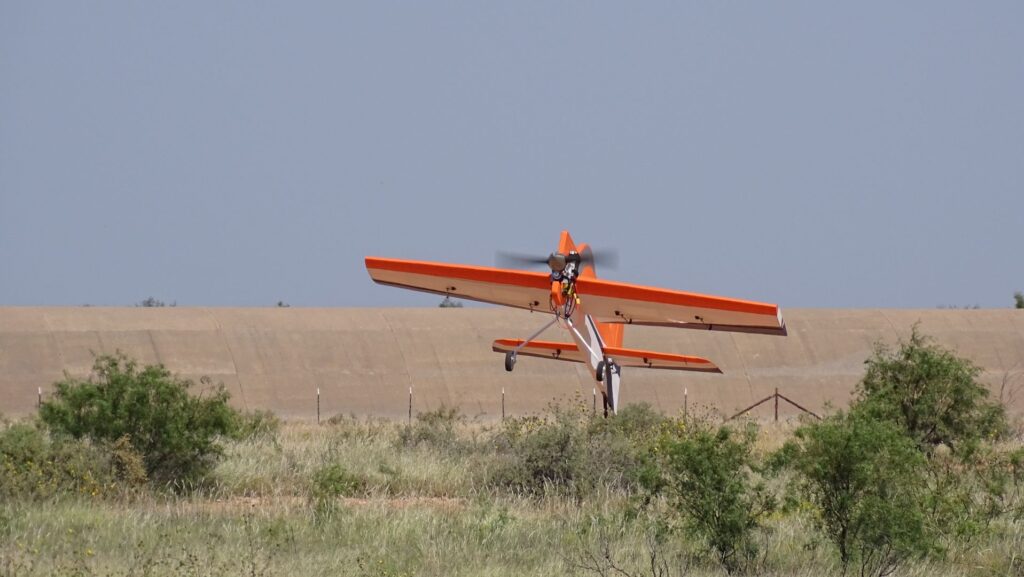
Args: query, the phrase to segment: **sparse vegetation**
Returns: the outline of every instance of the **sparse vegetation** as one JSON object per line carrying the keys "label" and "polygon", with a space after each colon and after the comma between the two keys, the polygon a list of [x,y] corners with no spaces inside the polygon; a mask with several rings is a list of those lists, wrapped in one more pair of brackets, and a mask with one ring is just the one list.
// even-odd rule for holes
{"label": "sparse vegetation", "polygon": [[[674,575],[720,576],[720,564],[700,540],[664,515],[668,499],[659,496],[643,507],[640,487],[601,485],[582,495],[554,491],[523,494],[516,486],[492,484],[490,473],[502,467],[509,455],[484,442],[503,434],[503,426],[464,422],[455,425],[459,453],[426,442],[408,446],[398,441],[405,425],[376,420],[343,418],[332,424],[284,423],[276,433],[225,441],[224,457],[215,464],[201,490],[180,496],[152,490],[126,494],[70,491],[40,499],[0,498],[0,574],[37,575],[133,575],[248,575],[254,565],[262,575],[506,575],[601,574],[580,564],[583,559],[611,575],[603,554],[629,575],[651,575],[652,550],[655,563],[669,563]],[[822,545],[812,509],[798,505],[761,518],[763,529],[758,535],[758,565],[770,574],[838,575],[842,572],[830,548]],[[944,553],[907,560],[901,571],[939,576],[1010,574],[1024,536],[1024,522],[1008,512],[994,521],[1000,528],[967,542],[949,542]],[[790,433],[780,427],[761,430],[756,446],[773,446]],[[753,447],[749,457],[756,463],[763,456]],[[581,419],[581,427],[595,422]]]}
{"label": "sparse vegetation", "polygon": [[168,303],[151,296],[135,304],[136,307],[149,308],[176,307],[177,305],[176,301],[168,304]]}
{"label": "sparse vegetation", "polygon": [[447,296],[438,304],[439,308],[463,308],[464,305],[461,301],[453,299]]}
{"label": "sparse vegetation", "polygon": [[[588,407],[555,408],[542,415],[481,424],[446,406],[420,414],[412,424],[338,416],[323,423],[280,422],[268,413],[241,414],[216,405],[182,417],[158,416],[185,396],[200,404],[219,397],[216,389],[188,397],[190,387],[157,367],[139,367],[124,357],[103,358],[88,381],[67,379],[42,412],[49,417],[0,426],[0,575],[557,575],[720,575],[725,572],[814,575],[881,575],[893,570],[916,575],[1018,575],[1024,566],[1024,449],[1019,438],[1001,437],[987,398],[972,389],[970,366],[914,337],[894,352],[882,349],[870,360],[865,384],[849,410],[802,426],[723,426],[713,419],[668,418],[645,406],[629,406],[610,420],[592,416]],[[210,425],[212,452],[199,459],[202,482],[183,494],[161,490],[164,481],[150,482],[156,434]],[[941,435],[935,443],[907,418],[892,385],[909,376],[923,399],[913,423],[932,422]],[[966,416],[948,416],[917,379],[938,380],[945,394],[965,394]]]}

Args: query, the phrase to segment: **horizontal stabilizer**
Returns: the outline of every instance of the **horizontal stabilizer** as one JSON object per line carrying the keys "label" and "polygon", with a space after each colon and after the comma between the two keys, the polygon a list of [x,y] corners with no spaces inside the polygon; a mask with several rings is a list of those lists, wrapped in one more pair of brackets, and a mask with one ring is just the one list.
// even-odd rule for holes
{"label": "horizontal stabilizer", "polygon": [[[710,361],[700,357],[614,347],[605,347],[605,355],[619,365],[625,367],[722,373],[720,369]],[[516,353],[520,355],[575,362],[586,362],[587,355],[580,352],[576,344],[564,342],[532,341]],[[493,342],[492,351],[506,353],[512,351],[524,341],[516,339],[500,339]]]}

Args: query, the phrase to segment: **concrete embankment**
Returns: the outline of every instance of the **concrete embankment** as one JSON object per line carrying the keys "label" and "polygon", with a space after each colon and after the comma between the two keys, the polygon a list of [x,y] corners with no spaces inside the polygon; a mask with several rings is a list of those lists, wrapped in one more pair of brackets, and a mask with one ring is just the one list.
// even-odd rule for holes
{"label": "concrete embankment", "polygon": [[[502,356],[490,351],[495,338],[525,338],[550,317],[504,309],[111,308],[8,308],[0,308],[0,413],[16,416],[34,411],[39,387],[45,395],[64,374],[86,376],[96,355],[120,350],[144,363],[160,362],[178,374],[198,381],[203,375],[228,387],[237,406],[253,409],[270,409],[283,416],[308,418],[316,415],[316,389],[321,388],[321,414],[351,413],[399,417],[407,413],[409,386],[413,387],[414,410],[430,409],[442,403],[461,406],[466,413],[492,419],[501,415],[501,392],[504,387],[507,413],[521,414],[543,410],[552,400],[579,397],[589,405],[594,384],[580,365],[523,357],[512,374],[504,372]],[[714,360],[726,374],[712,375],[637,369],[624,369],[622,403],[647,402],[667,413],[681,409],[686,389],[690,406],[708,405],[728,414],[771,394],[775,389],[813,410],[846,403],[875,342],[894,344],[918,322],[920,330],[983,368],[982,378],[998,397],[1003,382],[1021,389],[1011,403],[1013,413],[1024,414],[1024,311],[1000,310],[786,309],[789,337],[779,337],[627,326],[625,342],[628,347],[698,355]],[[569,340],[553,328],[542,339]],[[770,415],[771,406],[765,405],[758,416]],[[779,412],[794,414],[784,403]]]}

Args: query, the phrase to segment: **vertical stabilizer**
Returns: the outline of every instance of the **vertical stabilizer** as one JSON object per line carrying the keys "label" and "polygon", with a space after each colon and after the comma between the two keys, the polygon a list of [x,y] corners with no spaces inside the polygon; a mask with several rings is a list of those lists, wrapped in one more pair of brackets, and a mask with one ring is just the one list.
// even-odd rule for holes
{"label": "vertical stabilizer", "polygon": [[[623,346],[624,324],[618,323],[607,323],[595,322],[596,328],[600,335],[605,346],[621,348]],[[581,277],[588,278],[597,278],[597,272],[595,266],[591,265],[583,268],[580,274]],[[582,252],[588,248],[586,243],[579,245],[579,251]],[[563,234],[568,235],[565,231]]]}

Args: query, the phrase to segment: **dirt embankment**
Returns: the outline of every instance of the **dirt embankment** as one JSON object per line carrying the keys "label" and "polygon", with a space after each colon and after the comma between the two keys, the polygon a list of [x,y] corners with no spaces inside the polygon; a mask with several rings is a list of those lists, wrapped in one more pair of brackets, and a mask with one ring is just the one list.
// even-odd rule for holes
{"label": "dirt embankment", "polygon": [[[196,380],[205,375],[228,386],[238,406],[270,409],[284,416],[314,418],[319,387],[323,417],[339,413],[370,414],[399,418],[406,416],[412,386],[414,412],[444,404],[461,406],[467,414],[500,419],[503,388],[508,415],[541,411],[554,399],[576,399],[590,406],[594,383],[577,364],[522,358],[512,374],[504,372],[502,356],[491,352],[491,341],[498,338],[523,338],[545,322],[545,315],[502,309],[92,308],[0,308],[0,413],[17,416],[35,410],[38,387],[45,393],[65,374],[85,375],[95,354],[121,351],[146,363],[161,362],[179,374]],[[775,337],[627,326],[626,346],[708,357],[724,369],[723,376],[634,369],[624,369],[622,400],[627,403],[644,401],[671,413],[682,407],[686,390],[689,406],[710,405],[725,413],[740,409],[772,393],[775,389],[816,411],[828,403],[844,405],[875,342],[893,343],[908,335],[913,325],[983,368],[983,378],[997,396],[1003,387],[1013,412],[1024,413],[1024,310],[895,310],[785,309],[789,337]],[[543,335],[546,339],[569,340],[556,332]],[[782,405],[781,414],[791,414],[791,408]],[[759,415],[770,415],[770,402]]]}

